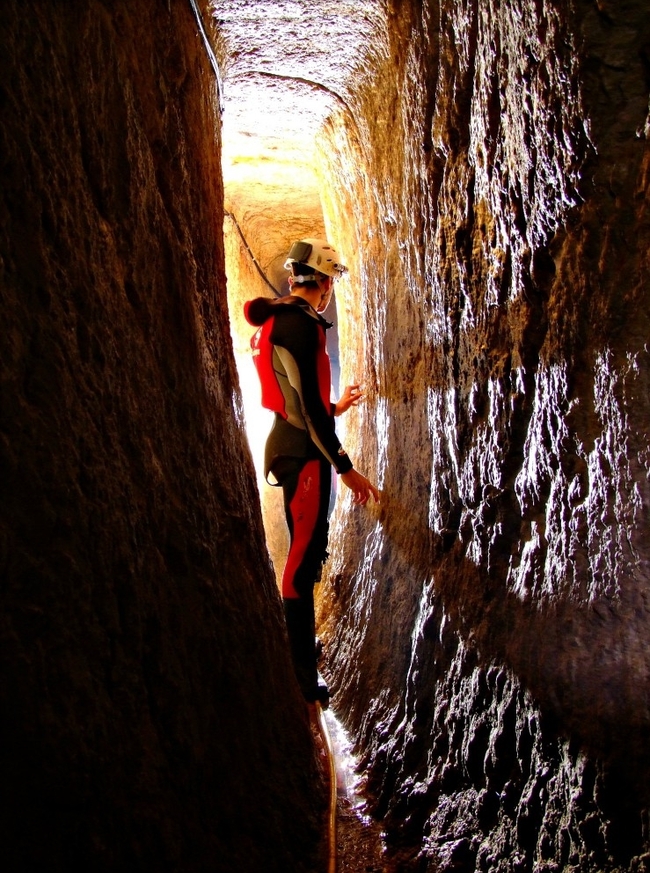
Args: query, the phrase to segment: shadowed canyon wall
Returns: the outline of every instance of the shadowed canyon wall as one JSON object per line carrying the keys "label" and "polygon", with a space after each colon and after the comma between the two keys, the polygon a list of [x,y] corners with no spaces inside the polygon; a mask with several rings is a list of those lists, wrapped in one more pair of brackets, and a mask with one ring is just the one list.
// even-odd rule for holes
{"label": "shadowed canyon wall", "polygon": [[29,6],[9,0],[1,5],[0,248],[0,567],[2,607],[0,621],[2,805],[0,852],[3,871],[277,871],[317,869],[323,798],[310,733],[288,661],[281,608],[265,547],[250,455],[246,445],[226,305],[222,234],[223,206],[215,84],[188,2],[38,2]]}
{"label": "shadowed canyon wall", "polygon": [[368,57],[372,73],[351,96],[350,109],[331,116],[321,143],[323,178],[333,182],[325,208],[351,262],[351,292],[340,298],[343,381],[364,379],[369,399],[348,427],[346,448],[359,457],[385,490],[380,512],[367,514],[340,500],[333,539],[337,544],[321,594],[320,613],[337,704],[356,740],[376,814],[384,819],[389,855],[399,870],[644,870],[648,868],[649,606],[649,332],[648,111],[650,34],[646,2],[394,2]]}

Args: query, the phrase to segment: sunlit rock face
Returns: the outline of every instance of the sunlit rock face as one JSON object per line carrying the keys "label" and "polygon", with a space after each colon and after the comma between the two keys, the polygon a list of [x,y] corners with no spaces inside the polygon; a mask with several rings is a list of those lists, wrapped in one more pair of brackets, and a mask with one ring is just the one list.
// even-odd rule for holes
{"label": "sunlit rock face", "polygon": [[0,11],[3,56],[0,221],[0,573],[3,585],[0,630],[2,795],[1,865],[11,873],[42,871],[312,871],[319,866],[322,796],[310,733],[287,655],[281,608],[264,542],[253,472],[243,432],[228,320],[221,230],[223,215],[216,88],[189,3],[113,2],[23,4],[6,0]]}
{"label": "sunlit rock face", "polygon": [[324,206],[352,261],[350,287],[339,297],[344,377],[365,380],[369,400],[348,422],[347,449],[385,490],[381,510],[361,511],[342,499],[336,512],[335,549],[321,597],[321,632],[326,638],[336,702],[357,740],[377,815],[384,818],[390,855],[399,870],[644,870],[650,845],[647,812],[650,653],[649,578],[649,297],[647,3],[475,2],[392,5],[367,54],[372,73],[329,120],[319,155],[322,176],[333,181]]}
{"label": "sunlit rock face", "polygon": [[[646,207],[648,176],[647,14],[642,2],[445,3],[214,3],[224,41],[226,202],[267,275],[274,279],[290,238],[321,221],[351,267],[337,291],[344,381],[364,381],[368,401],[340,423],[349,453],[385,490],[381,509],[353,510],[344,496],[337,509],[320,612],[336,706],[355,736],[376,814],[384,821],[391,864],[398,870],[641,870],[647,862],[648,618],[648,223]],[[269,292],[226,222],[234,313],[246,296]],[[236,348],[246,351],[247,329],[235,315]],[[335,33],[342,61],[324,38]],[[310,131],[327,118],[314,143]]]}

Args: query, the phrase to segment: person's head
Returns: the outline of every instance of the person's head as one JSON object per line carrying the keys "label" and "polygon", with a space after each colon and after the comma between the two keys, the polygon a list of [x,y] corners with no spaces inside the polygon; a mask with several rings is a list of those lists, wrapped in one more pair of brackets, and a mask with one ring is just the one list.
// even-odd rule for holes
{"label": "person's head", "polygon": [[339,262],[336,250],[327,241],[315,239],[305,239],[293,243],[285,262],[285,269],[290,270],[289,282],[293,293],[301,293],[313,303],[316,303],[315,307],[320,313],[326,309],[331,299],[335,279],[347,272],[347,268]]}

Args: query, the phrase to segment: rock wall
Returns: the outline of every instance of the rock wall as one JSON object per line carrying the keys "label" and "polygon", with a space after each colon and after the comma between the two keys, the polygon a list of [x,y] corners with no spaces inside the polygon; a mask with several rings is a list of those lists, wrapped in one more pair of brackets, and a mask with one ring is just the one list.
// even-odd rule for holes
{"label": "rock wall", "polygon": [[322,797],[311,737],[289,666],[281,609],[264,543],[252,466],[245,442],[226,304],[222,231],[223,210],[215,84],[188,2],[22,3],[6,0],[0,11],[2,41],[0,235],[0,504],[2,759],[2,867],[8,871],[277,871],[318,869]]}
{"label": "rock wall", "polygon": [[384,819],[389,855],[396,870],[646,870],[650,853],[648,804],[649,554],[649,380],[648,51],[650,32],[646,4],[550,0],[395,2],[367,60],[367,78],[350,97],[350,109],[331,117],[320,146],[324,179],[338,180],[325,202],[326,222],[346,244],[352,282],[339,296],[344,381],[365,379],[369,401],[347,425],[347,448],[385,489],[381,511],[362,512],[343,499],[337,509],[334,539],[338,544],[321,597],[320,614],[337,704],[356,740],[376,816]]}

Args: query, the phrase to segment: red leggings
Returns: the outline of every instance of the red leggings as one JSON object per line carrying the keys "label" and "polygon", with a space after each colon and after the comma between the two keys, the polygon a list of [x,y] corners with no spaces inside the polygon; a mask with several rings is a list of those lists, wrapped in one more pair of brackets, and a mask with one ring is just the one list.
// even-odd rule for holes
{"label": "red leggings", "polygon": [[283,470],[278,477],[283,488],[286,517],[290,536],[290,545],[282,580],[282,598],[296,598],[308,595],[319,578],[322,565],[327,557],[328,515],[332,481],[332,470],[329,462],[323,459],[290,459],[293,463]]}
{"label": "red leggings", "polygon": [[322,566],[327,556],[328,515],[333,469],[325,459],[291,459],[282,460],[273,471],[283,489],[286,516],[290,535],[290,546],[282,581],[282,596],[293,665],[300,688],[307,700],[315,700],[318,694],[317,656],[315,648],[314,585],[320,578]]}

